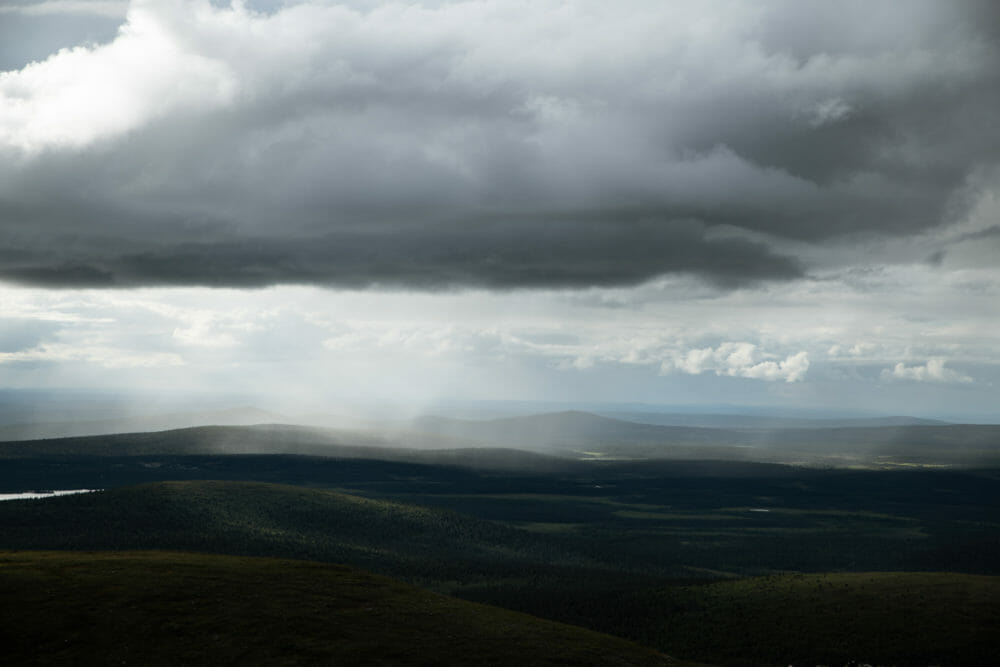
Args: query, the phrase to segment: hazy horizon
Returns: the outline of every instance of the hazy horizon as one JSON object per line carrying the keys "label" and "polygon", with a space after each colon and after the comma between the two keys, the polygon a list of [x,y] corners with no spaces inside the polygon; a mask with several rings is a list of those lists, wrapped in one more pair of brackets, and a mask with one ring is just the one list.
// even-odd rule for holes
{"label": "hazy horizon", "polygon": [[0,390],[120,400],[151,411],[186,402],[300,414],[350,404],[428,413],[443,405],[641,405],[683,411],[831,416],[898,415],[953,421],[1000,422],[1000,22],[994,2],[700,2],[269,0],[22,0],[0,6]]}
{"label": "hazy horizon", "polygon": [[957,424],[996,424],[992,414],[927,412],[922,414],[881,412],[873,410],[726,404],[661,404],[603,401],[486,400],[445,398],[427,404],[357,398],[323,403],[271,402],[253,394],[169,394],[155,391],[121,392],[106,388],[75,389],[0,389],[0,425],[17,425],[73,422],[110,422],[161,418],[167,424],[172,422],[210,425],[212,416],[235,418],[240,423],[264,423],[270,421],[293,424],[313,423],[334,426],[373,426],[380,422],[401,423],[429,416],[463,420],[487,420],[571,412],[579,412],[648,423],[670,423],[669,416],[693,421],[743,417],[749,420],[830,423],[898,418]]}

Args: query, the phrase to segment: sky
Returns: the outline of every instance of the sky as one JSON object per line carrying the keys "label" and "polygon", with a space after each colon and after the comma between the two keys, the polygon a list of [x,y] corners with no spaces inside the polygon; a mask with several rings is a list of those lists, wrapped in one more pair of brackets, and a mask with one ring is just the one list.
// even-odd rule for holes
{"label": "sky", "polygon": [[331,410],[352,399],[428,406],[443,400],[517,400],[742,406],[783,411],[803,408],[1000,422],[1000,8],[991,0],[890,2],[489,0],[406,2],[299,0],[6,0],[0,3],[0,389],[69,389],[250,397],[265,405]]}

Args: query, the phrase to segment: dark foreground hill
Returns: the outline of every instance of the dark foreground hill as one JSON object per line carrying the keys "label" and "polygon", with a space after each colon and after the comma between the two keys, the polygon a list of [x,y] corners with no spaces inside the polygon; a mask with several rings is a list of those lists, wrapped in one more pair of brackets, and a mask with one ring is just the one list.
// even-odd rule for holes
{"label": "dark foreground hill", "polygon": [[[627,617],[636,629],[629,637],[683,659],[728,666],[818,665],[977,666],[995,664],[1000,653],[1000,577],[934,572],[864,572],[856,573],[800,573],[662,586],[620,599],[601,599],[606,614]],[[523,591],[508,591],[506,596],[490,596],[491,603],[516,609]],[[558,618],[560,601],[552,599],[550,609],[538,607],[533,613]]]}
{"label": "dark foreground hill", "polygon": [[670,646],[673,654],[725,665],[995,665],[1000,647],[1000,578],[946,573],[868,572],[781,575],[675,588],[660,593],[656,607],[662,615],[653,645]]}
{"label": "dark foreground hill", "polygon": [[654,665],[680,664],[650,650],[617,638],[492,607],[460,601],[347,567],[298,561],[156,552],[107,553],[1,552],[0,561],[0,637],[5,665],[93,664],[190,665]]}

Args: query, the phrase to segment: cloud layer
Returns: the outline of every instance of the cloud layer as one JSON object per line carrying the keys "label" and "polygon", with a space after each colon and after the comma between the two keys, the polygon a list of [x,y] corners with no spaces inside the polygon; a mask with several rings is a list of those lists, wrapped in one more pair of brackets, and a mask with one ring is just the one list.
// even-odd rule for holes
{"label": "cloud layer", "polygon": [[[0,279],[47,286],[219,285],[258,286],[281,283],[438,288],[461,285],[494,288],[632,285],[671,273],[693,274],[722,287],[800,278],[821,269],[814,248],[838,243],[855,262],[855,239],[923,239],[905,252],[958,258],[937,231],[963,224],[996,192],[1000,147],[1000,56],[993,28],[1000,23],[993,3],[910,2],[903,18],[896,3],[764,3],[552,2],[331,3],[307,0],[263,11],[265,4],[221,6],[202,0],[134,0],[114,41],[59,51],[45,60],[0,75]],[[761,373],[794,377],[793,362],[761,358]],[[96,3],[110,13],[118,4]]]}
{"label": "cloud layer", "polygon": [[[1000,345],[994,333],[999,312],[995,278],[989,289],[970,292],[962,284],[938,285],[937,269],[925,266],[879,279],[913,284],[909,292],[875,297],[831,281],[800,281],[777,290],[699,291],[691,278],[676,278],[632,288],[590,290],[585,294],[555,290],[508,292],[475,290],[441,293],[346,291],[287,286],[260,290],[203,289],[61,290],[0,286],[0,371],[7,386],[103,388],[260,397],[259,403],[298,412],[310,409],[335,412],[345,400],[412,401],[417,408],[447,397],[517,400],[590,401],[800,407],[937,416],[960,414],[995,415],[1000,383]],[[947,305],[964,301],[975,316],[926,318],[928,311],[944,313]]]}

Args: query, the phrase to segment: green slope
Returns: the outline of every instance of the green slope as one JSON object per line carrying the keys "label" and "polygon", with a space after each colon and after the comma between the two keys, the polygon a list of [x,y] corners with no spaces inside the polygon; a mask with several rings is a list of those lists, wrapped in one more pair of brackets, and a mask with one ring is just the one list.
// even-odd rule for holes
{"label": "green slope", "polygon": [[460,601],[346,567],[298,561],[156,552],[102,553],[50,552],[0,552],[0,636],[4,664],[283,665],[310,664],[333,665],[657,665],[678,664],[652,651],[620,639],[495,608]]}
{"label": "green slope", "polygon": [[654,646],[669,647],[672,655],[729,665],[835,665],[858,664],[887,665],[994,665],[1000,650],[1000,578],[946,573],[881,573],[798,574],[746,579],[671,589],[660,594],[656,604],[662,615],[650,628]]}

